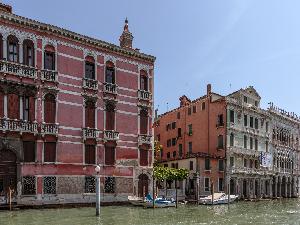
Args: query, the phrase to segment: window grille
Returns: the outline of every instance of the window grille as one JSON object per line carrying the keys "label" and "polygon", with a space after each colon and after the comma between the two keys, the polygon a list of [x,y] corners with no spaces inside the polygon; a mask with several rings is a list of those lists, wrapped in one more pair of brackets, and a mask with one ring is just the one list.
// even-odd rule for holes
{"label": "window grille", "polygon": [[33,176],[25,176],[24,178],[23,176],[22,183],[22,194],[25,195],[35,195],[36,193],[36,178]]}
{"label": "window grille", "polygon": [[105,181],[104,190],[105,193],[115,193],[115,185],[116,187],[115,177],[105,177]]}
{"label": "window grille", "polygon": [[85,177],[85,193],[95,193],[96,178],[93,176],[89,176]]}
{"label": "window grille", "polygon": [[48,177],[44,177],[43,180],[43,193],[46,194],[56,194],[56,177],[52,176],[50,178],[50,176]]}

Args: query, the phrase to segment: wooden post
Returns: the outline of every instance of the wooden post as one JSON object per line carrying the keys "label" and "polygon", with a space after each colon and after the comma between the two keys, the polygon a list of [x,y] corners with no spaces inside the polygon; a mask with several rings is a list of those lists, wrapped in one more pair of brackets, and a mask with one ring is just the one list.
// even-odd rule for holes
{"label": "wooden post", "polygon": [[154,210],[155,206],[155,198],[156,200],[155,191],[155,182],[154,184],[155,180],[154,175],[153,177],[152,187],[153,193],[153,202],[152,205]]}
{"label": "wooden post", "polygon": [[9,188],[9,207],[11,212],[12,208],[12,198],[11,200],[12,196],[12,191],[10,187]]}
{"label": "wooden post", "polygon": [[228,184],[227,183],[228,188],[227,186],[228,190],[228,192],[227,190],[228,194],[228,206],[230,203],[230,180]]}
{"label": "wooden post", "polygon": [[211,188],[212,202],[212,206],[214,202],[214,184],[212,180],[211,184]]}

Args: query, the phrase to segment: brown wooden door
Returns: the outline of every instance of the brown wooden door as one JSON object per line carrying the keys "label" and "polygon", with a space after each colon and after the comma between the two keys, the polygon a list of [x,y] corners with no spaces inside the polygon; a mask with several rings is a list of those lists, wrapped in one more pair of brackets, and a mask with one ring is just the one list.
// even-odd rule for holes
{"label": "brown wooden door", "polygon": [[16,155],[12,152],[8,150],[0,150],[0,197],[1,195],[5,195],[9,192],[9,187],[14,190],[14,193],[16,193],[17,169],[16,159]]}
{"label": "brown wooden door", "polygon": [[147,195],[148,193],[148,186],[149,180],[147,175],[146,174],[142,174],[139,176],[138,187],[138,197],[143,197]]}

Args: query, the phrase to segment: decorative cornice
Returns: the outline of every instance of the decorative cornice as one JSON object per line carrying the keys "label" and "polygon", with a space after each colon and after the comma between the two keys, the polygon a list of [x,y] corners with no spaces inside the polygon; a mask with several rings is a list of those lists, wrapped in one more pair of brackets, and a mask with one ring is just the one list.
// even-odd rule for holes
{"label": "decorative cornice", "polygon": [[84,44],[91,45],[94,47],[98,47],[103,48],[107,50],[116,52],[117,53],[124,54],[131,57],[134,57],[154,63],[156,58],[153,56],[138,52],[139,51],[128,49],[122,48],[116,45],[103,41],[99,40],[83,35],[64,29],[56,26],[43,23],[27,18],[13,14],[9,14],[2,12],[0,14],[0,18],[7,21],[11,23],[17,24],[35,30],[42,32],[52,33],[52,34],[61,36],[65,38],[71,39],[75,41],[78,41]]}

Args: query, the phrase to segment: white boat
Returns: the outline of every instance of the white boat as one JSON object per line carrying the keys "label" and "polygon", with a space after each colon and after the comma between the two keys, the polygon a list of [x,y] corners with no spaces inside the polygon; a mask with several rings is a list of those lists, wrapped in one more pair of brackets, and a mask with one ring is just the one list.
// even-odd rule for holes
{"label": "white boat", "polygon": [[142,197],[132,196],[128,196],[128,200],[132,205],[139,206],[144,206],[145,201],[144,200]]}
{"label": "white boat", "polygon": [[[174,207],[176,206],[176,202],[172,199],[167,199],[160,197],[159,197],[154,200],[154,208],[159,208]],[[153,208],[153,201],[152,197],[148,194],[145,199],[144,206],[144,207],[149,208]]]}
{"label": "white boat", "polygon": [[[207,196],[199,199],[199,204],[208,205],[228,204],[228,195],[224,193],[215,193],[213,197],[213,203],[212,200],[212,195]],[[234,202],[238,197],[237,195],[230,195],[229,202],[230,203]]]}

